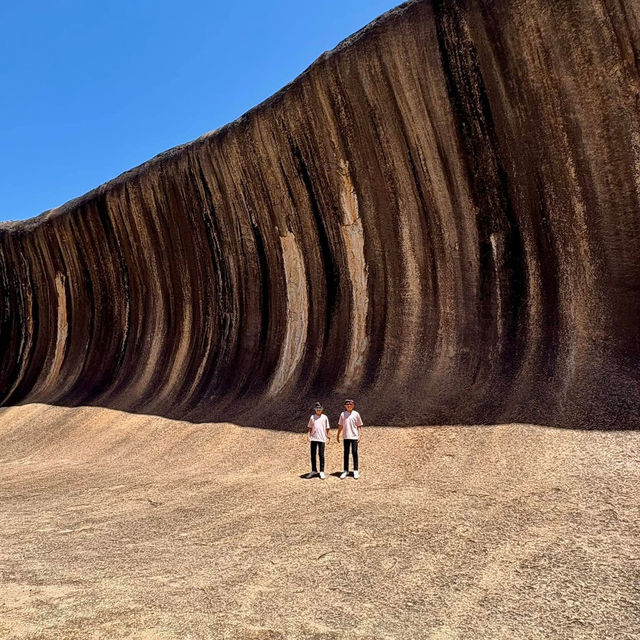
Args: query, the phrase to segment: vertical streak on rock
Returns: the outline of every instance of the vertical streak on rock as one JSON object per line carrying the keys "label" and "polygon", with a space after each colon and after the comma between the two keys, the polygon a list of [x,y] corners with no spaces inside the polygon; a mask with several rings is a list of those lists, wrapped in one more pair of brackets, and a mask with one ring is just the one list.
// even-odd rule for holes
{"label": "vertical streak on rock", "polygon": [[201,295],[203,302],[204,325],[202,339],[203,345],[199,364],[187,392],[188,397],[197,398],[208,392],[212,398],[216,390],[211,388],[211,379],[218,378],[216,367],[222,359],[219,356],[221,349],[227,345],[222,335],[226,321],[227,309],[230,304],[227,267],[223,257],[219,227],[220,221],[216,214],[215,185],[209,182],[211,174],[205,171],[207,158],[194,155],[196,175],[196,183],[203,204],[202,215],[202,248],[203,256],[200,262],[203,273],[203,285]]}
{"label": "vertical streak on rock", "polygon": [[78,243],[60,242],[57,248],[57,260],[59,267],[67,276],[67,291],[70,311],[69,320],[69,345],[55,399],[71,395],[80,403],[93,403],[102,401],[105,393],[119,373],[126,334],[122,327],[127,323],[129,302],[126,287],[121,284],[124,277],[119,268],[118,251],[114,249],[107,205],[104,198],[100,197],[85,205],[80,216],[57,221],[63,223],[62,237],[76,237]]}
{"label": "vertical streak on rock", "polygon": [[[181,280],[183,315],[182,340],[175,352],[170,379],[167,389],[172,389],[171,394],[167,393],[167,402],[178,411],[182,412],[196,404],[199,394],[196,390],[202,386],[204,371],[209,364],[209,356],[211,348],[212,308],[212,284],[210,280],[211,260],[203,212],[211,205],[200,179],[200,166],[193,153],[188,153],[177,178],[184,178],[177,183],[175,202],[171,205],[176,211],[179,207],[184,210],[186,218],[185,224],[179,226],[176,243],[179,247],[182,258],[187,266]],[[176,404],[173,394],[180,398]]]}
{"label": "vertical streak on rock", "polygon": [[141,190],[144,187],[137,186],[129,191],[130,201],[136,214],[131,219],[131,231],[135,231],[141,251],[147,262],[139,263],[144,272],[144,281],[140,283],[144,288],[141,292],[143,296],[143,305],[138,313],[144,309],[144,315],[138,315],[141,331],[139,338],[140,342],[136,345],[137,357],[142,364],[137,370],[137,375],[131,380],[126,393],[131,400],[143,405],[147,403],[152,390],[154,373],[158,371],[160,354],[165,337],[166,327],[164,318],[165,310],[165,301],[160,282],[162,275],[158,260],[157,236],[154,227],[155,214],[145,211],[144,202],[153,203],[153,196],[149,189],[145,189],[146,199]]}
{"label": "vertical streak on rock", "polygon": [[501,275],[498,269],[499,265],[504,261],[504,251],[502,239],[497,233],[491,233],[489,239],[491,248],[492,262],[494,266],[496,287],[495,293],[496,303],[496,319],[497,341],[503,340],[503,332],[504,332],[502,319],[503,313],[503,305],[502,294],[500,285]]}
{"label": "vertical streak on rock", "polygon": [[293,382],[297,367],[301,360],[304,352],[308,323],[308,305],[307,282],[304,260],[293,233],[289,232],[284,236],[280,236],[287,289],[287,323],[279,361],[275,371],[269,389],[270,396],[276,396],[287,386]]}
{"label": "vertical streak on rock", "polygon": [[[384,220],[380,229],[382,250],[387,258],[383,272],[386,294],[384,302],[376,300],[375,304],[387,306],[384,327],[384,344],[377,366],[377,381],[379,385],[402,387],[418,373],[415,361],[407,357],[398,357],[399,353],[415,353],[431,346],[437,330],[439,312],[438,303],[438,266],[434,257],[440,235],[436,211],[429,207],[425,193],[430,188],[422,183],[423,167],[418,166],[416,147],[418,136],[415,130],[423,130],[425,122],[414,123],[410,113],[403,113],[396,93],[404,80],[389,75],[388,68],[393,63],[393,53],[387,53],[384,39],[380,39],[360,78],[362,96],[352,92],[351,98],[362,111],[359,122],[367,123],[374,134],[374,142],[386,184],[382,187],[384,196],[375,205],[384,212]],[[358,135],[366,141],[366,128]],[[426,359],[419,363],[420,369],[430,361]],[[362,163],[368,162],[368,154],[363,154]]]}
{"label": "vertical streak on rock", "polygon": [[33,338],[32,348],[21,385],[15,389],[19,398],[26,392],[20,388],[23,384],[31,395],[34,401],[41,401],[40,391],[42,386],[42,372],[48,372],[55,350],[55,344],[48,336],[54,335],[57,324],[57,314],[54,300],[57,298],[54,282],[55,272],[49,253],[51,236],[52,232],[50,225],[46,225],[43,233],[33,235],[30,239],[30,251],[32,258],[30,273],[32,281],[34,303],[33,308],[36,315]]}
{"label": "vertical streak on rock", "polygon": [[[406,264],[408,254],[412,257],[411,265],[405,267],[416,290],[408,307],[409,313],[403,314],[404,325],[402,347],[414,352],[422,352],[427,356],[420,362],[404,362],[404,371],[396,370],[397,382],[404,386],[410,378],[430,381],[448,375],[452,356],[460,342],[456,325],[465,317],[452,312],[455,307],[454,295],[456,288],[462,288],[464,278],[456,278],[459,257],[454,248],[458,240],[456,225],[460,217],[452,206],[452,190],[445,177],[448,166],[441,138],[443,127],[438,127],[438,120],[448,116],[445,84],[438,64],[425,64],[419,73],[406,67],[405,58],[437,56],[432,6],[424,4],[424,12],[416,21],[419,37],[411,37],[401,32],[392,36],[401,40],[401,47],[391,47],[383,40],[380,44],[382,76],[388,87],[385,103],[394,107],[398,133],[386,134],[393,140],[398,139],[404,145],[393,156],[406,156],[408,166],[396,165],[394,172],[400,179],[405,173],[408,180],[402,180],[398,186],[399,196],[401,255]],[[388,128],[384,119],[381,127]],[[412,336],[405,343],[404,336]],[[413,192],[415,197],[406,197]]]}
{"label": "vertical streak on rock", "polygon": [[60,373],[65,355],[67,345],[68,331],[67,302],[67,288],[65,282],[65,278],[63,274],[57,273],[54,281],[57,294],[57,329],[54,344],[55,348],[49,370],[44,378],[40,389],[40,393],[45,394],[51,391],[51,387],[59,382],[58,377]]}
{"label": "vertical streak on rock", "polygon": [[[421,227],[417,223],[418,213],[414,203],[410,204],[399,197],[398,201],[399,207],[397,222],[397,230],[399,239],[398,248],[403,271],[398,308],[402,308],[403,312],[397,316],[401,319],[401,338],[394,349],[388,353],[390,365],[395,358],[395,365],[393,369],[393,383],[401,385],[412,376],[414,364],[411,359],[404,357],[398,358],[398,349],[403,353],[413,353],[417,351],[420,340],[426,328],[421,324],[424,286],[428,282],[437,287],[436,260],[430,260],[424,271],[420,269],[415,235]],[[433,242],[430,237],[427,241],[430,245],[426,252],[433,255]],[[437,302],[432,307],[434,314],[438,315]]]}
{"label": "vertical streak on rock", "polygon": [[11,280],[9,275],[7,249],[5,242],[7,236],[0,230],[0,353],[4,355],[0,360],[0,405],[4,398],[4,390],[8,387],[7,380],[12,380],[15,375],[15,371],[18,359],[13,351],[18,348],[18,339],[14,327],[19,321],[19,317],[15,302],[16,286]]}
{"label": "vertical streak on rock", "polygon": [[[193,342],[197,338],[198,330],[194,331],[194,316],[197,316],[199,307],[192,295],[192,286],[198,282],[192,272],[192,256],[185,251],[185,239],[194,235],[187,214],[187,205],[177,179],[188,174],[186,164],[182,164],[179,171],[172,172],[165,176],[159,175],[153,185],[157,200],[160,204],[158,214],[162,213],[168,218],[181,220],[180,224],[173,225],[165,224],[158,226],[158,234],[162,239],[158,244],[163,255],[162,285],[169,291],[165,296],[169,303],[165,316],[166,328],[163,338],[161,357],[155,377],[156,385],[152,406],[160,410],[167,406],[181,406],[190,399],[183,394],[184,387],[188,384],[189,360]],[[162,251],[162,241],[167,250]]]}
{"label": "vertical streak on rock", "polygon": [[[335,245],[335,257],[331,264],[345,272],[327,282],[327,299],[325,303],[328,313],[320,365],[322,375],[318,385],[321,389],[329,379],[338,387],[352,389],[360,383],[365,372],[371,341],[368,312],[369,296],[369,278],[364,239],[366,234],[361,216],[356,177],[351,161],[360,162],[353,156],[360,150],[352,148],[356,116],[351,112],[352,98],[344,88],[352,84],[350,80],[340,76],[339,71],[330,64],[314,73],[312,101],[319,106],[313,114],[325,133],[319,142],[327,159],[322,168],[327,186],[320,186],[324,196],[324,217],[337,223],[317,230],[321,251],[326,237]],[[337,88],[332,92],[324,81],[327,73]],[[361,175],[366,182],[371,177]],[[311,297],[312,306],[318,301]]]}
{"label": "vertical streak on rock", "polygon": [[[106,305],[111,314],[112,320],[110,335],[113,346],[113,363],[104,373],[103,380],[90,400],[96,403],[108,402],[120,384],[123,376],[122,368],[129,348],[132,313],[131,282],[132,276],[127,260],[131,258],[127,243],[129,239],[123,236],[122,228],[123,204],[121,191],[117,190],[97,199],[96,206],[97,215],[106,238],[105,256],[102,260],[107,275],[106,280],[108,287],[104,294],[108,301]],[[87,366],[91,366],[90,360],[87,360]],[[73,257],[67,256],[68,263]],[[134,274],[139,271],[135,268]]]}
{"label": "vertical streak on rock", "polygon": [[[498,412],[502,409],[504,397],[500,391],[512,384],[521,366],[522,347],[526,340],[521,324],[527,313],[527,285],[522,236],[518,219],[511,200],[507,172],[504,165],[495,129],[495,123],[477,52],[467,19],[467,3],[460,0],[439,1],[436,5],[436,19],[443,66],[447,76],[449,96],[456,114],[458,131],[467,167],[468,177],[477,211],[479,267],[480,271],[479,312],[479,335],[486,352],[479,377],[483,385],[492,385],[494,396],[486,409]],[[504,246],[508,249],[496,264],[490,237],[498,233]],[[502,317],[497,316],[497,293],[500,289]],[[479,395],[488,398],[489,394],[483,390]],[[498,339],[498,327],[504,337]]]}
{"label": "vertical streak on rock", "polygon": [[343,161],[340,168],[341,183],[340,200],[343,221],[340,229],[346,258],[351,290],[351,313],[347,328],[350,332],[350,342],[347,350],[348,356],[343,378],[342,385],[345,389],[356,387],[360,382],[368,346],[368,339],[366,331],[367,314],[369,307],[368,284],[368,272],[364,251],[364,233],[359,213],[357,196],[349,172],[348,164]]}
{"label": "vertical streak on rock", "polygon": [[[0,396],[0,402],[4,404],[13,400],[14,394],[23,381],[32,356],[34,337],[37,332],[35,324],[37,319],[37,306],[33,293],[34,289],[29,264],[21,250],[15,251],[13,244],[9,244],[9,237],[3,248],[3,265],[5,269],[7,288],[3,301],[3,305],[8,303],[6,332],[3,336],[3,345],[9,348],[4,352],[1,365],[6,369],[5,387]],[[14,355],[13,362],[7,357],[12,351]]]}

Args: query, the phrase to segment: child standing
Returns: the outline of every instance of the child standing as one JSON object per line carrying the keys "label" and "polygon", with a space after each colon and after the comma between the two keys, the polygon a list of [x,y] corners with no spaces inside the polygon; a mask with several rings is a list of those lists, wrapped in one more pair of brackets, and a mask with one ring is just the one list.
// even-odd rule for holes
{"label": "child standing", "polygon": [[354,410],[354,400],[348,399],[344,402],[345,410],[340,414],[337,436],[337,441],[339,444],[341,433],[344,433],[344,462],[343,471],[340,476],[341,479],[346,478],[349,472],[349,453],[351,449],[353,457],[353,465],[354,469],[353,476],[355,479],[359,479],[358,462],[358,444],[363,424],[360,414]]}
{"label": "child standing", "polygon": [[317,474],[316,457],[316,451],[319,459],[320,472],[319,475],[321,479],[325,479],[324,466],[324,461],[325,446],[329,439],[330,426],[327,416],[323,414],[323,407],[320,402],[316,402],[314,406],[314,414],[310,417],[308,425],[308,439],[310,442],[310,448],[312,471],[306,477],[311,478]]}

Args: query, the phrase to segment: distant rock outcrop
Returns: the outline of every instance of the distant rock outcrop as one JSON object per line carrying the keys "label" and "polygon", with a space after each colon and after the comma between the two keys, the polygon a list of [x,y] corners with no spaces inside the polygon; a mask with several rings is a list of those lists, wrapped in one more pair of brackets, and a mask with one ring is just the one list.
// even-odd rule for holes
{"label": "distant rock outcrop", "polygon": [[640,5],[632,0],[418,0],[391,11],[322,57],[291,84],[232,124],[160,156],[68,204],[32,220],[0,226],[0,403],[91,404],[163,415],[280,426],[307,412],[310,398],[336,403],[343,392],[359,398],[367,421],[390,424],[531,422],[564,426],[617,428],[640,427]]}

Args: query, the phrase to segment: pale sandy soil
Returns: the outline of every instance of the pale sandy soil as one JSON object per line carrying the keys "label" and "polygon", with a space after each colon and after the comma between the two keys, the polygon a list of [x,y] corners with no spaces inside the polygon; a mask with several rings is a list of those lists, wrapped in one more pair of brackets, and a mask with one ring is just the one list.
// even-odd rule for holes
{"label": "pale sandy soil", "polygon": [[[259,430],[227,424],[196,424],[93,408],[70,409],[32,405],[0,409],[0,638],[5,639],[315,638],[320,639],[413,638],[486,640],[578,638],[617,640],[637,638],[640,627],[640,432],[580,432],[532,426],[367,428],[361,444],[361,479],[303,480],[309,450],[302,434]],[[328,472],[341,470],[341,452],[334,441],[328,449]]]}

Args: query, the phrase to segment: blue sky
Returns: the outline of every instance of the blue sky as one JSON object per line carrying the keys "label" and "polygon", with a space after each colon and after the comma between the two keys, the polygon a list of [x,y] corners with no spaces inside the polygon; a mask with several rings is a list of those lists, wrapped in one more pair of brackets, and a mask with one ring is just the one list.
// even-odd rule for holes
{"label": "blue sky", "polygon": [[233,2],[145,0],[25,0],[21,2],[0,2],[0,146],[0,220],[26,219],[80,195],[172,146],[187,142],[240,116],[297,76],[322,53],[387,10],[399,4],[401,0],[325,0],[321,2],[282,0]]}

